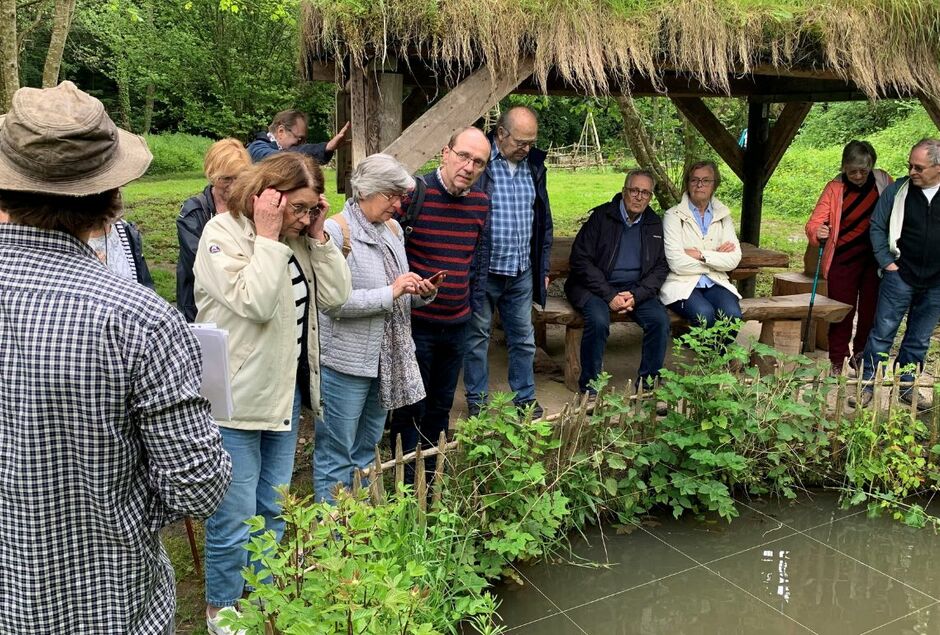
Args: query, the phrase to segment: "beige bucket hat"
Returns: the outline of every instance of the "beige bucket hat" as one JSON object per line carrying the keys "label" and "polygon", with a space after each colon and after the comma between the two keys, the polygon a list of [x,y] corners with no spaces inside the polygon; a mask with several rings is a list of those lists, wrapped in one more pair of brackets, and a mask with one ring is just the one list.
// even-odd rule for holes
{"label": "beige bucket hat", "polygon": [[72,82],[65,81],[52,89],[21,88],[14,94],[10,111],[0,118],[0,189],[70,196],[87,196],[120,187],[142,176],[153,158],[143,138],[118,128],[110,118],[99,100],[78,89]]}

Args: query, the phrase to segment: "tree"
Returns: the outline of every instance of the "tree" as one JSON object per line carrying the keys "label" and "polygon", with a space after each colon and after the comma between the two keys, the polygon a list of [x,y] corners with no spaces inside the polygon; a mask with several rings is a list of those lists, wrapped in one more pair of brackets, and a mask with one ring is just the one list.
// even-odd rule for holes
{"label": "tree", "polygon": [[19,72],[17,38],[16,0],[0,0],[0,112],[5,112],[9,110],[13,94],[19,87]]}
{"label": "tree", "polygon": [[617,99],[623,121],[623,132],[634,156],[641,167],[650,170],[656,177],[655,194],[661,209],[666,210],[680,201],[681,194],[671,179],[666,168],[659,158],[650,135],[632,97],[628,95],[620,95]]}
{"label": "tree", "polygon": [[63,54],[75,9],[76,0],[58,0],[55,4],[55,9],[50,42],[43,70],[42,85],[45,88],[53,87],[58,84],[59,71],[61,66]]}

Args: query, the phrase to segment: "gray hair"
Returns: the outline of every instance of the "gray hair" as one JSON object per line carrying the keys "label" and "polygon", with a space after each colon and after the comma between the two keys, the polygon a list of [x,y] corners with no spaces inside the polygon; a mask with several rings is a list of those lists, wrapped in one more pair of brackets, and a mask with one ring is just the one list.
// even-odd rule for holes
{"label": "gray hair", "polygon": [[378,153],[369,156],[362,160],[353,171],[350,179],[352,199],[359,201],[379,193],[403,193],[415,187],[414,179],[403,165],[395,158],[387,154]]}
{"label": "gray hair", "polygon": [[874,167],[877,159],[877,155],[872,145],[866,141],[852,140],[844,147],[842,155],[842,167],[862,166],[870,168]]}
{"label": "gray hair", "polygon": [[931,161],[933,165],[940,165],[940,139],[928,138],[924,138],[912,147],[911,152],[921,148],[925,149],[928,157]]}
{"label": "gray hair", "polygon": [[635,168],[628,171],[624,182],[624,187],[627,187],[631,180],[635,177],[640,176],[645,177],[651,180],[654,190],[656,186],[657,181],[653,173],[649,170],[641,168]]}

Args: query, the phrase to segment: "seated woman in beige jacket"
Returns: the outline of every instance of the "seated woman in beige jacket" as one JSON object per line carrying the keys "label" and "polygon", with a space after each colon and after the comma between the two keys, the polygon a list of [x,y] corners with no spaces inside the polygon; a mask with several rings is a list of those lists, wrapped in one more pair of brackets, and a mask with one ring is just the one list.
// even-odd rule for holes
{"label": "seated woman in beige jacket", "polygon": [[206,224],[196,252],[194,294],[198,310],[196,322],[211,322],[228,331],[230,378],[234,408],[231,420],[217,420],[225,449],[232,457],[233,475],[231,486],[215,514],[205,524],[205,583],[208,633],[215,635],[234,632],[220,624],[219,610],[230,611],[245,591],[241,571],[248,563],[249,528],[245,521],[255,515],[263,516],[266,528],[280,538],[284,528],[276,487],[290,483],[297,441],[301,403],[320,413],[320,387],[318,310],[342,306],[351,292],[351,277],[339,246],[323,231],[327,208],[322,171],[312,159],[300,153],[284,152],[272,156],[242,171],[233,184],[228,201],[229,214],[218,214]]}
{"label": "seated woman in beige jacket", "polygon": [[739,302],[740,295],[730,281],[728,273],[737,267],[741,258],[741,250],[729,209],[713,196],[722,179],[714,161],[699,161],[690,166],[685,175],[685,191],[679,204],[666,211],[663,219],[665,252],[670,271],[660,291],[660,297],[663,304],[692,323],[711,327],[721,317],[740,319],[742,315]]}

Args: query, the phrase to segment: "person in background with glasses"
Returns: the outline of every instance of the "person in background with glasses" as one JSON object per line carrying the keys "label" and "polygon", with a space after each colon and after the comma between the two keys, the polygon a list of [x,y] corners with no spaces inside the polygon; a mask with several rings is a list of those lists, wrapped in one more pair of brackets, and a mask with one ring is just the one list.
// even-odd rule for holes
{"label": "person in background with glasses", "polygon": [[230,420],[218,420],[224,447],[232,457],[234,479],[221,505],[205,524],[205,584],[208,633],[215,635],[229,635],[235,631],[221,624],[221,612],[233,611],[245,588],[241,570],[248,565],[249,528],[244,521],[258,514],[265,519],[265,528],[280,538],[284,529],[276,487],[290,484],[297,441],[301,403],[320,415],[320,386],[318,309],[341,307],[350,296],[350,273],[337,242],[323,231],[327,209],[322,172],[314,160],[300,153],[279,153],[247,168],[234,181],[228,200],[229,213],[217,215],[205,225],[195,259],[195,297],[198,323],[212,323],[228,331],[230,378],[234,409]]}
{"label": "person in background with glasses", "polygon": [[536,400],[534,368],[535,352],[535,332],[531,317],[531,307],[533,300],[544,307],[547,297],[548,274],[553,236],[553,225],[546,183],[545,152],[534,147],[539,129],[535,112],[525,106],[514,106],[502,114],[490,139],[492,146],[490,159],[480,181],[481,187],[491,198],[491,214],[488,241],[489,258],[485,301],[479,310],[474,310],[468,334],[468,347],[464,364],[464,379],[469,415],[477,414],[485,404],[489,394],[488,351],[494,310],[498,308],[505,333],[508,350],[508,380],[517,408],[531,408],[534,418],[542,417],[543,410]]}
{"label": "person in background with glasses", "polygon": [[176,221],[179,249],[179,254],[176,271],[176,304],[188,322],[194,322],[197,312],[193,290],[193,268],[197,249],[205,224],[218,213],[227,213],[228,198],[232,184],[240,172],[252,163],[243,143],[233,138],[226,138],[212,144],[204,157],[204,172],[209,184],[202,192],[184,201]]}
{"label": "person in background with glasses", "polygon": [[597,393],[589,384],[601,372],[612,312],[629,315],[643,330],[642,354],[636,382],[644,381],[645,387],[651,387],[659,376],[670,338],[670,320],[658,296],[669,271],[664,249],[662,220],[649,205],[655,186],[654,174],[646,170],[634,169],[627,174],[622,192],[615,195],[611,201],[594,208],[575,238],[570,255],[570,274],[564,287],[570,303],[584,316],[585,326],[581,344],[581,374],[579,380],[579,391],[591,394]]}
{"label": "person in background with glasses", "polygon": [[405,407],[426,396],[411,334],[411,311],[434,300],[439,282],[409,271],[402,229],[393,217],[400,209],[402,198],[414,185],[414,179],[398,161],[386,154],[374,154],[364,159],[351,173],[351,195],[340,214],[326,222],[325,230],[337,244],[343,244],[352,278],[352,291],[344,304],[321,308],[321,348],[323,415],[316,422],[313,479],[316,500],[333,502],[337,483],[350,489],[355,468],[363,469],[373,462],[389,410]]}
{"label": "person in background with glasses", "polygon": [[[870,236],[882,278],[880,283],[874,323],[865,347],[863,377],[868,383],[874,378],[877,363],[883,362],[890,350],[902,319],[907,315],[907,325],[895,362],[895,366],[915,365],[922,370],[932,335],[940,317],[940,226],[940,139],[923,139],[913,146],[909,156],[908,175],[885,188],[878,200],[871,219]],[[903,386],[899,397],[909,405],[913,399],[913,386]],[[870,403],[873,387],[869,383],[862,394],[862,405]],[[906,383],[914,380],[913,374],[906,373],[900,377]],[[919,399],[919,404],[926,409],[930,404],[929,399]]]}
{"label": "person in background with glasses", "polygon": [[338,133],[327,142],[319,143],[307,143],[308,123],[306,114],[297,110],[286,110],[276,114],[267,131],[257,133],[252,141],[248,144],[247,149],[253,162],[257,162],[272,154],[282,151],[292,151],[310,156],[322,165],[328,163],[337,147],[344,142],[351,123],[346,123]]}
{"label": "person in background with glasses", "polygon": [[[477,184],[490,158],[491,146],[484,133],[474,126],[456,131],[442,150],[440,167],[420,178],[426,183],[423,203],[411,222],[406,251],[411,270],[425,279],[443,273],[442,285],[433,303],[412,309],[411,327],[418,362],[427,398],[393,412],[391,432],[392,448],[397,436],[401,434],[403,451],[411,452],[420,440],[424,448],[437,445],[441,432],[448,433],[451,409],[466,348],[466,336],[473,310],[483,304],[487,272],[486,233],[490,209],[490,198]],[[410,465],[405,478],[413,478],[413,469]],[[433,469],[433,461],[428,464],[429,471]]]}
{"label": "person in background with glasses", "polygon": [[666,211],[663,218],[665,250],[670,271],[661,289],[660,298],[663,304],[693,324],[711,327],[721,318],[741,319],[740,295],[731,282],[728,273],[737,267],[741,258],[741,250],[729,209],[714,196],[722,178],[714,161],[699,161],[691,165],[686,171],[684,180],[686,188],[679,204]]}

